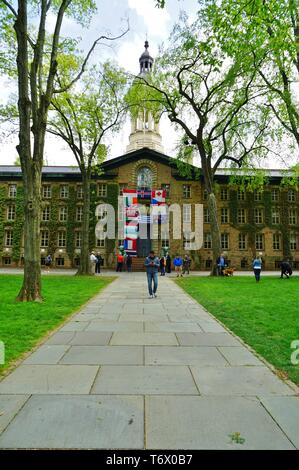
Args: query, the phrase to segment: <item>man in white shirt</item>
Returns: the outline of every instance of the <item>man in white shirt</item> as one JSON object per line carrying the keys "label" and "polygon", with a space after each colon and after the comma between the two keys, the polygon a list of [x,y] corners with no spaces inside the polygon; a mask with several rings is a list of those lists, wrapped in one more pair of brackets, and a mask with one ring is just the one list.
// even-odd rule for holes
{"label": "man in white shirt", "polygon": [[91,252],[90,258],[91,266],[91,273],[94,274],[95,274],[95,270],[97,259],[94,252]]}

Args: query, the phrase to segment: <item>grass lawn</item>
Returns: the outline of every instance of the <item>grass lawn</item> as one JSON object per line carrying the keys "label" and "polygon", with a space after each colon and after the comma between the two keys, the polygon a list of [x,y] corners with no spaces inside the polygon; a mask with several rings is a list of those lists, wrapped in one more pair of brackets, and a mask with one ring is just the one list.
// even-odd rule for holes
{"label": "grass lawn", "polygon": [[[254,277],[215,278],[194,277],[178,279],[177,283],[216,317],[279,370],[284,372],[294,382],[299,385],[299,365],[291,365],[290,355],[295,351],[290,346],[292,341],[299,340],[299,278],[283,279],[272,277],[263,277],[260,283],[256,283]],[[296,357],[299,361],[299,352]]]}
{"label": "grass lawn", "polygon": [[44,303],[19,303],[14,300],[22,284],[22,275],[0,275],[0,341],[5,342],[5,364],[0,367],[0,374],[25,352],[33,348],[41,338],[54,329],[60,324],[71,314],[114,279],[112,278],[87,277],[67,276],[52,276],[47,277],[43,276],[43,286],[42,290],[44,298]]}

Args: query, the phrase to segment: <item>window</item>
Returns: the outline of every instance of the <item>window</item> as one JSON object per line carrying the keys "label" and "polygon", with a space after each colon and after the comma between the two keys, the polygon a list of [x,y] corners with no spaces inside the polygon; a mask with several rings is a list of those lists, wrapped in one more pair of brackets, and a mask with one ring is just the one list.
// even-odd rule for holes
{"label": "window", "polygon": [[64,231],[59,231],[58,234],[58,247],[62,248],[65,247],[66,247],[66,232]]}
{"label": "window", "polygon": [[241,224],[245,224],[246,222],[246,211],[243,207],[242,209],[238,209],[238,223]]}
{"label": "window", "polygon": [[208,193],[206,189],[204,189],[203,194],[203,200],[207,200],[208,198]]}
{"label": "window", "polygon": [[43,185],[42,190],[42,194],[43,198],[51,198],[52,194],[51,185]]}
{"label": "window", "polygon": [[7,221],[14,221],[16,216],[16,212],[15,205],[9,205],[7,208]]}
{"label": "window", "polygon": [[209,210],[208,208],[204,208],[204,223],[210,223],[210,215]]}
{"label": "window", "polygon": [[79,267],[80,265],[80,257],[75,257],[74,259],[74,263],[75,267]]}
{"label": "window", "polygon": [[289,209],[289,224],[292,225],[296,225],[297,223],[297,213],[296,209]]}
{"label": "window", "polygon": [[162,242],[161,244],[162,248],[169,248],[170,244],[169,246],[169,239],[162,235]]}
{"label": "window", "polygon": [[290,249],[293,250],[297,250],[297,238],[296,234],[290,234]]}
{"label": "window", "polygon": [[190,204],[183,204],[183,222],[188,223],[192,222],[191,221],[191,210],[192,208]]}
{"label": "window", "polygon": [[237,199],[240,201],[245,201],[246,197],[245,198],[246,194],[244,190],[240,190],[240,188],[237,193]]}
{"label": "window", "polygon": [[189,185],[183,185],[183,198],[191,198],[191,186]]}
{"label": "window", "polygon": [[97,220],[101,220],[102,219],[107,215],[107,211],[106,206],[107,205],[103,204],[99,206],[97,206],[96,211],[96,216]]}
{"label": "window", "polygon": [[59,220],[60,222],[64,222],[67,221],[67,207],[63,206],[59,208]]}
{"label": "window", "polygon": [[105,246],[105,239],[106,241],[105,236],[107,234],[103,233],[99,233],[101,234],[98,234],[98,237],[96,241],[96,246],[100,248],[104,248]]}
{"label": "window", "polygon": [[83,207],[81,206],[77,206],[76,211],[76,220],[77,222],[81,222],[83,217]]}
{"label": "window", "polygon": [[41,266],[45,266],[46,262],[46,259],[43,255],[40,259]]}
{"label": "window", "polygon": [[245,258],[241,260],[241,265],[240,265],[242,269],[246,269],[248,265],[247,258],[246,260]]}
{"label": "window", "polygon": [[212,260],[208,259],[207,261],[206,259],[205,265],[206,269],[210,269],[212,266]]}
{"label": "window", "polygon": [[239,249],[242,250],[246,250],[246,234],[240,233],[239,236]]}
{"label": "window", "polygon": [[221,208],[221,223],[228,223],[229,221],[229,209],[227,208]]}
{"label": "window", "polygon": [[164,184],[164,182],[161,186],[161,189],[166,191],[166,198],[169,198],[170,196],[170,184]]}
{"label": "window", "polygon": [[204,248],[207,249],[211,249],[212,247],[212,240],[211,233],[205,233],[204,236]]}
{"label": "window", "polygon": [[41,248],[44,248],[49,246],[49,231],[47,230],[41,230],[40,245]]}
{"label": "window", "polygon": [[82,232],[78,231],[76,231],[75,234],[75,247],[77,248],[81,248],[82,238]]}
{"label": "window", "polygon": [[152,186],[153,176],[152,170],[148,167],[142,167],[138,170],[137,179],[137,188],[140,190],[151,190]]}
{"label": "window", "polygon": [[190,250],[192,245],[192,241],[190,241],[190,235],[185,235],[187,236],[184,236],[183,244],[184,250]]}
{"label": "window", "polygon": [[56,258],[56,266],[64,266],[64,259],[63,257],[60,257]]}
{"label": "window", "polygon": [[102,184],[98,184],[98,196],[101,197],[107,197],[107,184],[101,183]]}
{"label": "window", "polygon": [[128,183],[120,183],[119,186],[119,195],[122,195],[123,194],[123,190],[128,188]]}
{"label": "window", "polygon": [[263,242],[263,234],[256,234],[255,237],[255,246],[256,250],[263,250],[264,243]]}
{"label": "window", "polygon": [[258,202],[262,201],[262,191],[254,191],[254,201]]}
{"label": "window", "polygon": [[61,185],[60,188],[60,198],[63,198],[64,199],[69,197],[69,186],[67,185]]}
{"label": "window", "polygon": [[258,224],[262,224],[263,222],[263,209],[259,208],[256,208],[255,211],[255,223]]}
{"label": "window", "polygon": [[220,194],[220,198],[223,202],[224,201],[228,200],[228,192],[227,188],[221,188]]}
{"label": "window", "polygon": [[8,190],[8,197],[11,198],[15,198],[17,194],[17,185],[13,184],[11,185],[9,185]]}
{"label": "window", "polygon": [[272,208],[272,224],[279,224],[280,222],[280,214],[278,208]]}
{"label": "window", "polygon": [[221,246],[222,250],[226,250],[229,249],[229,234],[225,233],[222,233],[221,236]]}
{"label": "window", "polygon": [[5,230],[5,246],[10,247],[12,246],[13,242],[13,231],[11,230]]}
{"label": "window", "polygon": [[4,265],[11,265],[11,257],[5,257],[4,260]]}
{"label": "window", "polygon": [[288,194],[287,199],[288,197],[288,202],[295,202],[296,198],[295,190],[288,190]]}
{"label": "window", "polygon": [[50,206],[47,206],[43,208],[42,213],[42,221],[49,221],[50,219]]}
{"label": "window", "polygon": [[271,198],[272,202],[276,202],[279,201],[279,190],[276,188],[272,190],[271,193]]}
{"label": "window", "polygon": [[280,234],[273,234],[273,250],[280,250]]}
{"label": "window", "polygon": [[77,185],[77,199],[82,199],[83,197],[83,189],[82,185]]}

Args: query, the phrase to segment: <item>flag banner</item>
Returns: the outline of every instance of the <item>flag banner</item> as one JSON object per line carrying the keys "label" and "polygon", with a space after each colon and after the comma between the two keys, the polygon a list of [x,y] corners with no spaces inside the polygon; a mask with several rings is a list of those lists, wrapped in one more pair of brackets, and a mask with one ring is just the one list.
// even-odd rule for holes
{"label": "flag banner", "polygon": [[138,190],[137,193],[138,197],[142,199],[151,199],[151,191],[147,190]]}
{"label": "flag banner", "polygon": [[156,205],[165,204],[166,194],[166,190],[153,190],[151,193],[151,203],[152,205]]}
{"label": "flag banner", "polygon": [[138,220],[139,223],[152,223],[152,216],[148,215],[139,215]]}
{"label": "flag banner", "polygon": [[134,209],[134,207],[130,207],[126,209],[126,218],[129,219],[135,219],[139,217],[139,210]]}
{"label": "flag banner", "polygon": [[136,251],[137,245],[137,240],[135,239],[129,239],[129,238],[124,241],[124,249],[127,250]]}
{"label": "flag banner", "polygon": [[125,209],[125,214],[124,237],[124,250],[126,254],[130,254],[132,256],[137,256],[137,241],[139,229],[138,222],[138,218],[139,214],[137,192],[135,189],[123,189],[123,198]]}

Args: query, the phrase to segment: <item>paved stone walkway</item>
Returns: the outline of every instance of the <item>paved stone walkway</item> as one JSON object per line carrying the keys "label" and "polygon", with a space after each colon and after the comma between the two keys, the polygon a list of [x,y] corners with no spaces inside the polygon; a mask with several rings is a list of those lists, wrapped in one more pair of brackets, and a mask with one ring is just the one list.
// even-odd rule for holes
{"label": "paved stone walkway", "polygon": [[[123,274],[87,305],[0,383],[0,448],[89,448],[144,449],[299,449],[299,398],[294,390],[274,375],[271,370],[229,333],[200,306],[168,278],[159,278],[158,299],[147,299],[145,274]],[[230,438],[236,433],[246,440],[243,444],[236,443]]]}

